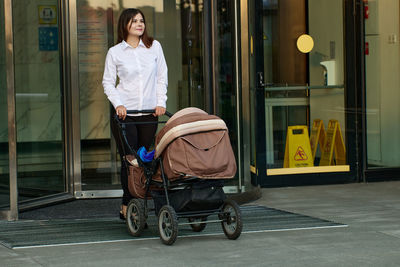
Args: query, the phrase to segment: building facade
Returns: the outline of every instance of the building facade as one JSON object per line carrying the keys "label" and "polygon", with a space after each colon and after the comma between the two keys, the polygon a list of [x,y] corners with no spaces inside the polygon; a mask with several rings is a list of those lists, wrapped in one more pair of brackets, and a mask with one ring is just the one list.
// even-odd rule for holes
{"label": "building facade", "polygon": [[237,176],[224,187],[227,192],[234,193],[251,190],[253,186],[286,186],[373,181],[399,178],[400,155],[399,126],[400,109],[397,103],[400,98],[399,62],[399,39],[400,5],[396,0],[297,0],[152,0],[32,0],[26,1],[0,0],[0,33],[0,219],[17,220],[19,211],[67,199],[117,197],[121,195],[117,151],[109,126],[111,108],[101,85],[105,56],[109,47],[115,45],[118,16],[125,7],[140,8],[145,13],[148,33],[162,44],[169,71],[167,111],[173,112],[191,105],[201,108],[224,119],[228,126],[238,166]]}

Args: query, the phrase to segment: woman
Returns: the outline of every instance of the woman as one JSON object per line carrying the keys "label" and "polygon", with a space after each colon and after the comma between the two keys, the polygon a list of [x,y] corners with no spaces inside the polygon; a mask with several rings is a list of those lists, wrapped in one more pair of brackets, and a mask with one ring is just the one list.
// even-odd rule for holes
{"label": "woman", "polygon": [[[104,73],[102,82],[105,93],[115,109],[115,112],[119,118],[126,122],[156,122],[159,116],[163,115],[166,111],[167,89],[167,67],[160,43],[147,35],[145,19],[144,14],[138,9],[131,8],[123,11],[119,17],[118,26],[118,40],[117,44],[109,49],[106,57]],[[129,145],[136,150],[143,145],[147,150],[152,143],[157,127],[156,123],[129,125],[128,123],[126,128]],[[128,188],[127,166],[123,158],[123,143],[114,120],[111,119],[111,130],[116,141],[121,160],[121,183],[123,191],[122,204],[119,218],[124,219],[126,215],[127,204],[132,198]],[[143,114],[127,115],[127,110],[145,110],[154,109],[154,114]],[[116,87],[117,75],[120,80]]]}

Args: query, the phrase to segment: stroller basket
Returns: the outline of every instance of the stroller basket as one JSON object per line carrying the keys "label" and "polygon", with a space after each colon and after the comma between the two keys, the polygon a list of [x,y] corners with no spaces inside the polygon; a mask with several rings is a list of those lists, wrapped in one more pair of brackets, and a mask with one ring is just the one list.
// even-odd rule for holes
{"label": "stroller basket", "polygon": [[[174,190],[170,190],[168,193],[169,201],[170,205],[174,208],[176,212],[184,212],[204,210],[212,210],[220,208],[223,204],[226,198],[226,196],[223,190],[223,182],[220,180],[216,181],[201,181],[188,185],[181,189]],[[157,215],[162,206],[166,205],[167,203],[164,191],[160,191],[152,190],[151,193],[154,203],[156,213]]]}

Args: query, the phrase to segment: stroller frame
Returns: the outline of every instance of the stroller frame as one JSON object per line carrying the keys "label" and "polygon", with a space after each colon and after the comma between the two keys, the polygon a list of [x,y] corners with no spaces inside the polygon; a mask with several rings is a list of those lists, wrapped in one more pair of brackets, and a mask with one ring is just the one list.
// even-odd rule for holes
{"label": "stroller frame", "polygon": [[[130,234],[136,237],[141,235],[142,231],[148,226],[146,222],[149,210],[147,201],[150,195],[150,191],[151,186],[155,186],[164,192],[166,206],[164,204],[159,210],[158,215],[158,228],[161,241],[167,245],[171,245],[175,242],[178,235],[178,225],[190,225],[193,231],[198,232],[203,231],[207,223],[221,223],[224,233],[228,239],[236,240],[240,235],[243,227],[241,213],[239,206],[235,201],[226,198],[224,202],[218,209],[210,209],[191,211],[177,211],[171,206],[169,194],[169,190],[179,190],[180,187],[190,186],[194,182],[202,179],[195,177],[180,179],[173,181],[168,180],[164,172],[162,155],[148,163],[143,162],[138,155],[136,150],[129,145],[126,132],[126,124],[164,124],[168,121],[142,122],[122,122],[116,114],[113,119],[116,120],[119,130],[120,139],[125,143],[122,146],[124,158],[121,163],[126,165],[126,170],[129,171],[129,163],[125,156],[129,155],[133,155],[137,160],[139,167],[143,168],[145,179],[145,196],[143,199],[139,198],[135,198],[130,201],[127,207],[126,222]],[[128,110],[126,114],[152,114],[156,110]],[[153,177],[157,171],[160,167],[162,182],[154,180]],[[218,220],[206,220],[209,215],[218,215]],[[170,112],[166,111],[165,115],[169,117],[173,116]],[[188,222],[178,222],[182,218],[186,218]],[[125,152],[125,145],[128,149],[128,154]]]}

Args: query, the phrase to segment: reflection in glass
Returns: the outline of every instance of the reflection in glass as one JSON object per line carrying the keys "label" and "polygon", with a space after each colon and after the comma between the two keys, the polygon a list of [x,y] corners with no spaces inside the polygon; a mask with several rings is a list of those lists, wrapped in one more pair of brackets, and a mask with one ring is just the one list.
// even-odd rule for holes
{"label": "reflection in glass", "polygon": [[5,35],[4,12],[4,1],[0,1],[0,209],[9,206],[10,202],[9,174],[8,145],[8,120],[7,113],[8,115],[7,98],[6,75],[5,48]]}
{"label": "reflection in glass", "polygon": [[13,18],[15,77],[16,107],[18,190],[19,194],[18,199],[23,200],[45,196],[65,191],[65,184],[63,170],[62,111],[63,104],[61,90],[61,80],[60,76],[61,68],[59,45],[59,30],[57,6],[58,1],[53,0],[44,5],[39,5],[35,2],[29,2],[13,1]]}

